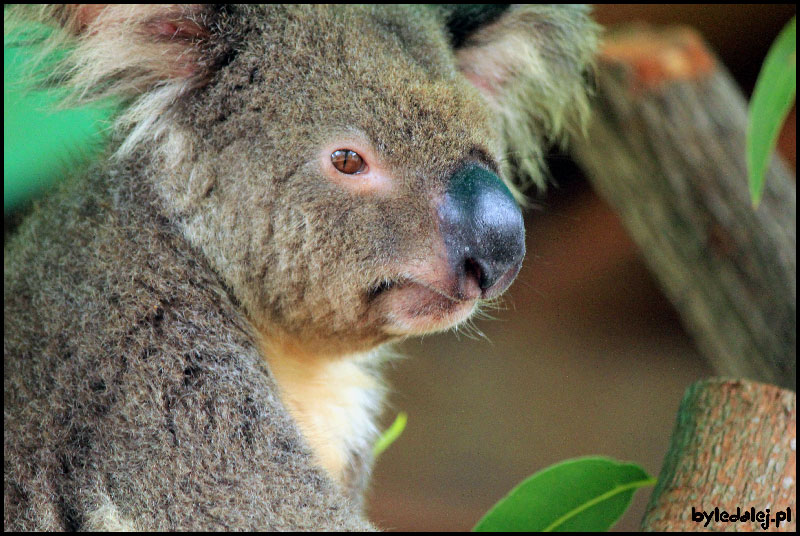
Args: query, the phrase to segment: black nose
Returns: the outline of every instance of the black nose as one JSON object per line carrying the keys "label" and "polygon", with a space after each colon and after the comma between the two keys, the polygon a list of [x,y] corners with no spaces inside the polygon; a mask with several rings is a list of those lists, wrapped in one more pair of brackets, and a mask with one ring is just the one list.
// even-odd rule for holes
{"label": "black nose", "polygon": [[440,228],[443,235],[449,261],[459,280],[459,288],[463,290],[466,280],[475,279],[485,298],[500,294],[512,281],[520,267],[525,252],[523,219],[520,210],[509,189],[496,174],[476,164],[471,164],[457,171],[451,178],[443,201],[439,207]]}

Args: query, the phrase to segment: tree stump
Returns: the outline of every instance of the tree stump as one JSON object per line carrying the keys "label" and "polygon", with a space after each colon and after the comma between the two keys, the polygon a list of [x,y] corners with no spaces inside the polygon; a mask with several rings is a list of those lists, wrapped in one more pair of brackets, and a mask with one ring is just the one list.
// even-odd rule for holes
{"label": "tree stump", "polygon": [[[680,407],[669,450],[641,527],[647,531],[762,531],[796,531],[796,397],[794,393],[774,386],[735,380],[713,379],[695,383],[687,390]],[[779,528],[774,521],[779,513],[791,512],[791,522],[784,521]],[[722,512],[735,515],[741,516],[735,521],[723,520]],[[752,517],[760,511],[765,512],[764,519],[753,521]],[[741,520],[744,513],[749,517],[746,522]],[[701,511],[707,514],[698,522]]]}

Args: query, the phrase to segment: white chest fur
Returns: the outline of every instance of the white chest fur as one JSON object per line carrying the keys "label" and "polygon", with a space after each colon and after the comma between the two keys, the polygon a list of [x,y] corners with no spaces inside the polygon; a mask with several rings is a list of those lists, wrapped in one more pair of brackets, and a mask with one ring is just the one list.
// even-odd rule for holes
{"label": "white chest fur", "polygon": [[282,400],[295,420],[320,465],[337,481],[342,482],[354,452],[362,452],[372,447],[378,432],[374,419],[379,415],[384,389],[380,381],[367,371],[364,366],[366,360],[375,359],[374,353],[330,359],[317,359],[279,354],[271,351],[266,357],[279,388]]}

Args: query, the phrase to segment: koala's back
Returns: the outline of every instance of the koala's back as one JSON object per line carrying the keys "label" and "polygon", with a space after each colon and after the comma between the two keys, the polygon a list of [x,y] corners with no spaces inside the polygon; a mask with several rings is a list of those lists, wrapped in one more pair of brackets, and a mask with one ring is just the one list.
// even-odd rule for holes
{"label": "koala's back", "polygon": [[98,173],[64,188],[29,217],[5,249],[4,370],[4,530],[147,529],[311,529],[365,530],[371,528],[342,490],[310,462],[310,455],[277,396],[275,386],[256,349],[252,333],[219,280],[166,220],[156,215],[133,173],[123,180]]}

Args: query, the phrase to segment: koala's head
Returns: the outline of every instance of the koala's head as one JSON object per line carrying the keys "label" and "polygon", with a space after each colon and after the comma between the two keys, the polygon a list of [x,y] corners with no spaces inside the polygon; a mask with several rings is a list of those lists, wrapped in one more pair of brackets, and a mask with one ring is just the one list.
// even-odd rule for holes
{"label": "koala's head", "polygon": [[537,178],[544,143],[578,120],[585,108],[583,75],[595,42],[595,30],[584,9],[544,7],[458,11],[450,8],[326,6],[117,6],[73,5],[50,12],[78,41],[70,63],[70,81],[86,96],[114,94],[130,98],[132,105],[121,118],[118,158],[148,161],[146,175],[158,192],[165,210],[224,280],[253,323],[271,342],[316,352],[342,353],[364,350],[393,338],[447,329],[469,318],[479,302],[501,295],[518,273],[525,252],[522,216],[506,178],[510,167]]}

